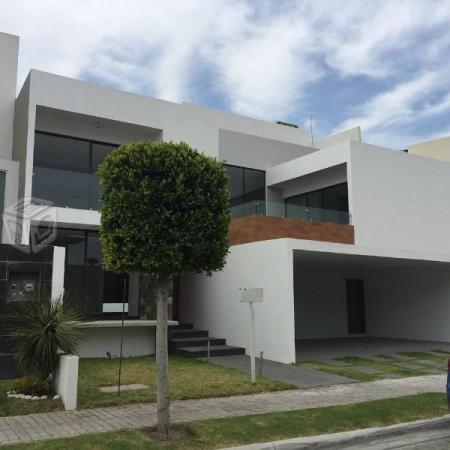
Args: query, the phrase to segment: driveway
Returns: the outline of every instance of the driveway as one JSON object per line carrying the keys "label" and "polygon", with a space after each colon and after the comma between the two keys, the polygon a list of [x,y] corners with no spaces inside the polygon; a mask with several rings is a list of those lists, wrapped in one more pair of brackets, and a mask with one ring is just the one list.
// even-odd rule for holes
{"label": "driveway", "polygon": [[[319,371],[303,367],[276,362],[267,360],[263,360],[262,375],[263,377],[291,384],[303,389],[317,387],[351,383],[356,381],[346,377]],[[250,374],[250,357],[245,355],[237,355],[233,356],[223,356],[209,358],[211,363],[238,370]],[[259,373],[260,362],[259,358],[256,358],[256,373]]]}
{"label": "driveway", "polygon": [[296,350],[297,362],[313,360],[321,360],[341,358],[349,356],[367,357],[380,355],[388,355],[397,354],[403,352],[428,352],[436,350],[440,350],[450,352],[450,343],[435,342],[380,338],[362,337],[353,338],[326,339],[308,340],[302,340],[296,341]]}

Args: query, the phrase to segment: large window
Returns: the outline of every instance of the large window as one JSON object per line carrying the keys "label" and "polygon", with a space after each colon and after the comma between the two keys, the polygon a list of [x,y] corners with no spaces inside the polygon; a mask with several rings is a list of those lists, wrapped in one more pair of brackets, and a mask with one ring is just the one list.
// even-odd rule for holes
{"label": "large window", "polygon": [[233,215],[245,215],[237,213],[243,208],[237,208],[244,204],[246,209],[251,209],[258,208],[258,202],[260,208],[264,209],[265,195],[265,171],[224,164],[224,166],[229,176],[229,187],[231,199],[230,199]]}
{"label": "large window", "polygon": [[286,217],[297,218],[318,221],[345,223],[349,223],[348,188],[347,183],[340,184],[301,194],[293,197],[287,198],[285,203],[286,211]]}
{"label": "large window", "polygon": [[98,232],[59,228],[53,245],[65,247],[66,251],[65,284],[65,289],[74,297],[85,303],[85,310],[90,317],[98,317],[103,315],[103,303],[122,303],[123,299],[127,300],[127,276],[104,271],[102,266],[103,258]]}
{"label": "large window", "polygon": [[37,204],[40,200],[51,201],[55,206],[82,209],[91,209],[95,210],[99,208],[99,181],[95,173],[98,166],[104,159],[117,145],[103,143],[40,132],[36,132],[35,139],[33,178],[33,198]]}

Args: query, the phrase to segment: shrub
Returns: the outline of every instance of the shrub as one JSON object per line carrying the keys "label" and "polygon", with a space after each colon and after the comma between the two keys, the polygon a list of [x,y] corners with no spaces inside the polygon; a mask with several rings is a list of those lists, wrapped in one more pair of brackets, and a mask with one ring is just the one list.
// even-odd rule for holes
{"label": "shrub", "polygon": [[36,377],[28,376],[23,377],[13,381],[13,387],[16,393],[30,395],[44,395],[48,394],[49,389],[49,385],[47,381],[40,379]]}
{"label": "shrub", "polygon": [[24,302],[18,305],[8,319],[8,339],[13,349],[16,353],[16,360],[23,373],[45,380],[56,368],[59,353],[76,353],[79,342],[84,338],[82,332],[77,326],[82,317],[79,307],[73,299],[66,296],[61,296],[55,299],[43,297]]}

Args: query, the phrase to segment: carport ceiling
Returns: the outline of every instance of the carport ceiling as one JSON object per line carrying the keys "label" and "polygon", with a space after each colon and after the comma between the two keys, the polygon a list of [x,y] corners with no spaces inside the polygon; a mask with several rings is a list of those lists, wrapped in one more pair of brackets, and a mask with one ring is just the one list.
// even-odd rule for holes
{"label": "carport ceiling", "polygon": [[382,257],[363,255],[355,255],[305,250],[293,250],[294,254],[294,263],[304,265],[308,267],[328,267],[332,268],[338,266],[377,268],[408,268],[441,267],[446,266],[450,268],[450,263],[421,260],[387,257]]}

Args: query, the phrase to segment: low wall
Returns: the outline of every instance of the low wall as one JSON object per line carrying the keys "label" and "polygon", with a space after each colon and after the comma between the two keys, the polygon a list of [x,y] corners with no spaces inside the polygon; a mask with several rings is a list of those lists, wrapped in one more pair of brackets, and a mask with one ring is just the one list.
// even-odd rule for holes
{"label": "low wall", "polygon": [[[86,340],[80,345],[78,355],[83,358],[107,357],[107,351],[114,357],[120,357],[121,328],[87,328],[83,330],[86,336]],[[151,355],[155,353],[155,327],[125,327],[123,341],[123,357]]]}
{"label": "low wall", "polygon": [[181,278],[181,295],[180,304],[181,322],[192,323],[196,329],[209,330],[211,336],[227,339],[227,344],[246,348],[248,354],[250,333],[250,315],[248,303],[240,303],[240,288],[264,288],[264,302],[255,304],[255,318],[256,352],[263,351],[266,359],[287,363],[295,363],[294,305],[293,290],[293,263],[292,250],[288,249],[287,240],[279,239],[262,242],[233,246],[227,258],[227,263],[224,269],[209,276],[203,275],[188,275]]}
{"label": "low wall", "polygon": [[60,395],[66,410],[72,410],[77,408],[77,396],[78,374],[79,357],[75,355],[61,355],[59,359],[57,370],[55,371],[54,386],[55,392]]}
{"label": "low wall", "polygon": [[290,238],[348,244],[354,244],[354,229],[352,225],[348,225],[325,222],[318,222],[296,219],[265,216],[253,215],[246,217],[232,220],[230,230],[229,237],[230,245],[235,245],[282,238]]}

